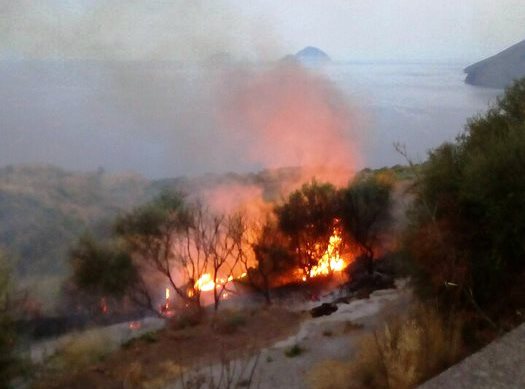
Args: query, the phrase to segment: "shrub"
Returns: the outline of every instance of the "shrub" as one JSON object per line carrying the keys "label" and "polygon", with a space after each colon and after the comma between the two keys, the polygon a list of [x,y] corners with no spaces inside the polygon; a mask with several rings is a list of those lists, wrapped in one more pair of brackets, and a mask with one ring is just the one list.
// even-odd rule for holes
{"label": "shrub", "polygon": [[292,358],[301,355],[305,350],[297,344],[295,344],[290,348],[286,350],[285,351],[285,356],[289,358]]}
{"label": "shrub", "polygon": [[383,388],[411,388],[440,372],[458,360],[462,352],[461,341],[461,322],[457,319],[447,322],[443,320],[436,310],[426,307],[420,307],[404,321],[393,320],[385,324],[384,330],[377,330],[372,334],[363,338],[357,357],[350,366],[351,376],[355,380],[356,387]]}
{"label": "shrub", "polygon": [[454,305],[474,313],[495,329],[502,321],[513,318],[515,323],[523,320],[514,313],[525,303],[523,294],[519,294],[525,274],[525,246],[523,242],[525,231],[525,175],[516,173],[523,169],[525,158],[525,78],[509,88],[495,106],[485,114],[470,120],[464,133],[453,143],[444,144],[432,152],[420,171],[417,182],[414,207],[411,212],[411,222],[406,245],[416,267],[416,290],[423,297],[437,298],[444,310]]}
{"label": "shrub", "polygon": [[69,372],[76,371],[84,367],[101,360],[116,347],[109,336],[97,330],[91,330],[83,333],[79,333],[72,336],[70,340],[65,342],[57,349],[55,354],[47,361],[46,366],[52,370],[59,371],[67,371]]}

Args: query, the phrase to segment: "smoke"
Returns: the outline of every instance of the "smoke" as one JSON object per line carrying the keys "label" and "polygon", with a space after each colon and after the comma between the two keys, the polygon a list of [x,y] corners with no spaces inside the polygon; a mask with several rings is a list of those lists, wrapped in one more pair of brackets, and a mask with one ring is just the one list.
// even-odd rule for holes
{"label": "smoke", "polygon": [[[12,149],[3,154],[19,160],[35,154],[41,160],[82,169],[103,166],[133,169],[154,177],[233,171],[242,172],[291,166],[302,167],[304,173],[297,182],[313,178],[344,184],[359,163],[356,117],[347,99],[336,86],[319,72],[294,62],[279,62],[260,66],[253,63],[289,52],[282,47],[281,39],[272,32],[272,24],[262,17],[253,18],[226,4],[199,0],[170,2],[106,1],[0,1],[1,27],[0,54],[5,58],[79,60],[52,69],[46,78],[46,64],[35,68],[35,77],[24,73],[11,85],[1,97],[5,104],[7,144],[17,144],[27,152]],[[35,106],[29,115],[21,113],[15,99],[8,97],[14,93],[25,93],[22,98]],[[180,60],[186,64],[170,62],[164,60]],[[284,193],[297,186],[293,183]],[[33,89],[33,83],[44,83]]]}
{"label": "smoke", "polygon": [[264,69],[238,69],[223,73],[217,98],[219,110],[218,115],[218,124],[226,138],[230,139],[237,149],[230,151],[240,153],[247,159],[271,169],[290,166],[302,167],[304,173],[303,180],[315,177],[338,184],[346,183],[352,173],[360,163],[357,118],[344,95],[333,83],[319,73],[306,68],[296,61],[283,61]]}

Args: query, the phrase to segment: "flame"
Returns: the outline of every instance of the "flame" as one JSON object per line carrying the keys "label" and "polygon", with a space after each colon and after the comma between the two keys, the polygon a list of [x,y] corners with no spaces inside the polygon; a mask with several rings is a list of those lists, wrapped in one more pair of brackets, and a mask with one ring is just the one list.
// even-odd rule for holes
{"label": "flame", "polygon": [[215,288],[215,284],[211,277],[212,276],[208,273],[204,273],[195,283],[194,288],[199,290],[202,291],[210,291],[214,289]]}
{"label": "flame", "polygon": [[105,297],[102,297],[100,301],[100,310],[104,315],[108,313],[109,311],[108,305]]}
{"label": "flame", "polygon": [[170,308],[170,290],[167,286],[165,289],[165,303],[161,306],[161,310],[164,314],[168,316]]}
{"label": "flame", "polygon": [[[328,247],[316,266],[311,269],[309,274],[310,278],[311,278],[323,275],[328,275],[334,272],[339,272],[345,269],[347,265],[345,261],[340,255],[340,250],[342,242],[342,239],[338,230],[335,228],[332,235],[329,239]],[[306,279],[303,277],[303,281]]]}

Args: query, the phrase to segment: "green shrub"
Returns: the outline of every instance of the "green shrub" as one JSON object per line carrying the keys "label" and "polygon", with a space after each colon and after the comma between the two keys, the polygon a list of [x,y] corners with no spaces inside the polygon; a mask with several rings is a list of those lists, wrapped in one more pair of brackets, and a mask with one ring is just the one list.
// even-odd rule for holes
{"label": "green shrub", "polygon": [[515,83],[496,104],[485,114],[469,121],[465,132],[453,143],[445,144],[432,151],[418,174],[414,206],[410,214],[411,225],[407,234],[406,247],[415,265],[414,279],[417,293],[424,298],[437,298],[444,310],[457,306],[475,313],[492,327],[496,327],[495,318],[518,321],[515,311],[525,304],[525,297],[520,292],[525,274],[525,246],[523,242],[525,234],[525,175],[519,173],[525,165],[525,78]]}
{"label": "green shrub", "polygon": [[290,348],[286,350],[285,351],[284,353],[286,357],[291,358],[296,357],[302,354],[305,350],[297,344],[295,344]]}

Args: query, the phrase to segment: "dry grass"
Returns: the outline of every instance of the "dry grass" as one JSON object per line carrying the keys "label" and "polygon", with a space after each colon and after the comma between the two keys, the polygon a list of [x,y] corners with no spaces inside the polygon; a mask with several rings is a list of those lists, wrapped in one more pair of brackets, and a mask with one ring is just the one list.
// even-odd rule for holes
{"label": "dry grass", "polygon": [[234,310],[223,310],[217,314],[213,322],[213,327],[219,334],[226,335],[231,335],[237,333],[238,330],[243,327],[247,324],[247,316],[245,312]]}
{"label": "dry grass", "polygon": [[461,323],[457,320],[451,323],[445,323],[435,310],[428,308],[420,307],[405,321],[394,320],[385,325],[382,331],[378,331],[363,340],[358,357],[352,365],[352,376],[357,382],[358,386],[364,386],[374,388],[411,388],[431,377],[452,364],[459,358],[461,351]]}
{"label": "dry grass", "polygon": [[446,324],[434,309],[419,307],[407,318],[403,320],[396,319],[388,321],[382,330],[378,330],[364,337],[359,347],[357,357],[348,363],[328,361],[322,363],[312,369],[308,379],[312,388],[319,389],[342,388],[392,388],[401,389],[412,388],[438,373],[457,361],[462,353],[461,338],[461,323],[458,319]]}
{"label": "dry grass", "polygon": [[73,335],[68,341],[64,342],[48,360],[46,366],[49,370],[56,371],[63,371],[74,372],[101,360],[115,348],[115,345],[108,335],[99,330],[93,330]]}
{"label": "dry grass", "polygon": [[130,365],[128,370],[125,375],[123,382],[123,389],[160,389],[165,388],[170,384],[180,379],[185,369],[184,367],[170,360],[161,363],[156,373],[154,378],[148,378],[145,374],[143,365],[139,362],[135,362]]}
{"label": "dry grass", "polygon": [[315,366],[309,373],[307,377],[307,381],[310,387],[316,389],[335,389],[348,388],[351,374],[350,371],[350,363],[332,360],[326,360]]}

